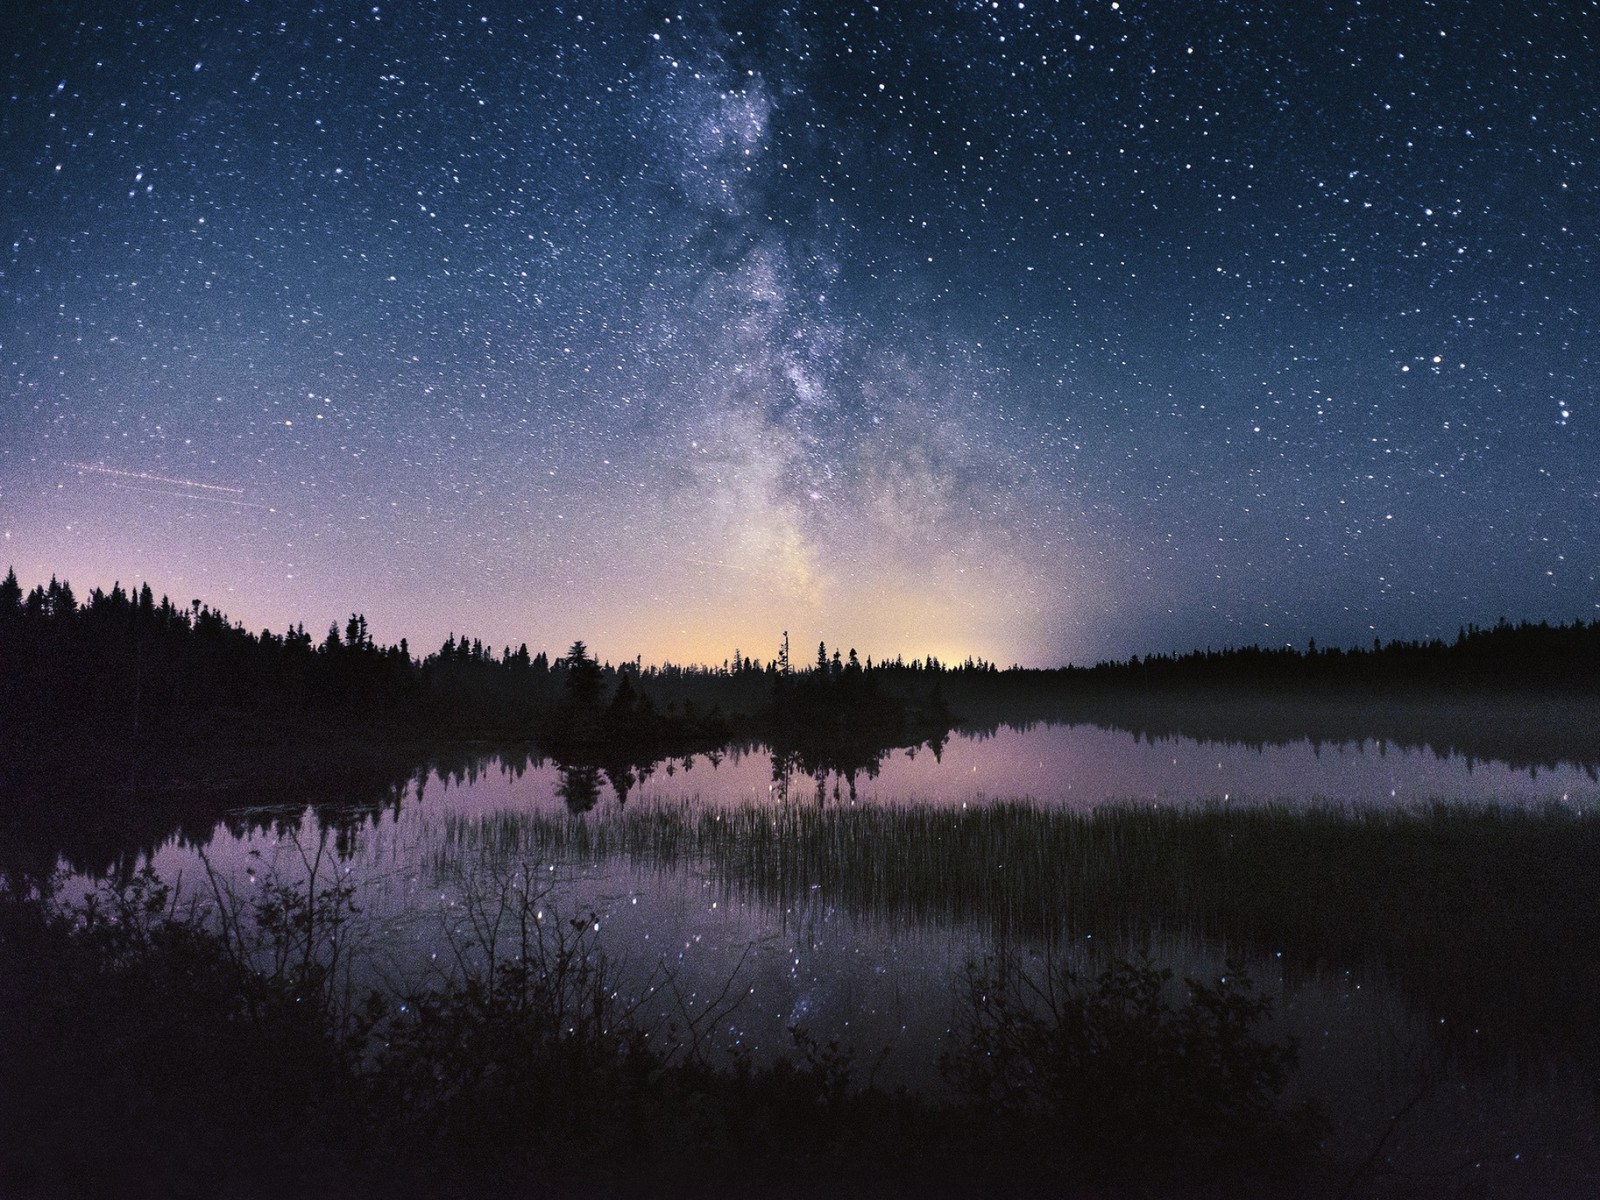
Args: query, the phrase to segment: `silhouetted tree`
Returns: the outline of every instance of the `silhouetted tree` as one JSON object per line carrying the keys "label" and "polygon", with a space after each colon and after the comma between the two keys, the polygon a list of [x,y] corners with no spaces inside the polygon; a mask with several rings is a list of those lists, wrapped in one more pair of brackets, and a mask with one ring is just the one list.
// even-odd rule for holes
{"label": "silhouetted tree", "polygon": [[563,660],[566,670],[566,695],[571,706],[580,710],[595,710],[599,704],[602,681],[602,674],[598,662],[589,656],[586,645],[580,640],[573,643]]}
{"label": "silhouetted tree", "polygon": [[23,594],[16,576],[14,567],[7,572],[4,582],[0,582],[0,620],[21,616]]}

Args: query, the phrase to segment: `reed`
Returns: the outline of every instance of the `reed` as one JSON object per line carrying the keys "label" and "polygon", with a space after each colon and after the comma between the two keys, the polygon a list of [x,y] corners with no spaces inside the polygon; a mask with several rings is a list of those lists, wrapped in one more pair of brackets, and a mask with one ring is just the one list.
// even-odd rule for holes
{"label": "reed", "polygon": [[1202,938],[1225,951],[1269,957],[1291,972],[1337,970],[1394,978],[1411,1002],[1471,1054],[1493,1058],[1589,1043],[1585,982],[1600,978],[1600,919],[1589,900],[1600,887],[1600,819],[1561,804],[1532,808],[1438,804],[1399,810],[1365,810],[1326,804],[1232,804],[1185,808],[1127,804],[1074,813],[1021,801],[981,803],[957,809],[912,804],[706,808],[685,802],[648,804],[588,819],[517,811],[447,820],[432,866],[446,876],[488,857],[573,865],[618,859],[659,870],[702,870],[731,893],[785,911],[821,902],[881,923],[974,924],[996,940],[1086,941],[1127,950],[1168,934]]}

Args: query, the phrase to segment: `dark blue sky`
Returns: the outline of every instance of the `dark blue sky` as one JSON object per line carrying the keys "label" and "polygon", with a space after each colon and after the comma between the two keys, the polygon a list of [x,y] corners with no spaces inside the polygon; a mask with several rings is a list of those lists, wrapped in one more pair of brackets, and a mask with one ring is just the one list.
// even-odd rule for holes
{"label": "dark blue sky", "polygon": [[1051,663],[1197,646],[1452,635],[1461,622],[1600,616],[1600,326],[1600,4],[1009,3],[935,5],[339,4],[58,4],[5,18],[0,548],[28,584],[58,573],[82,589],[136,581],[220,607],[253,628],[367,615],[377,636],[429,649],[452,631],[553,649],[581,636],[608,658],[771,657],[783,630],[871,652]]}

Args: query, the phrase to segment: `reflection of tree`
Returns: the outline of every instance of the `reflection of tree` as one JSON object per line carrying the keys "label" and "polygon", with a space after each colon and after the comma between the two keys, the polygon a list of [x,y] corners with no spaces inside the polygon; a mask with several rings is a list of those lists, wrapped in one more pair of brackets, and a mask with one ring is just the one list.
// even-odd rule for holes
{"label": "reflection of tree", "polygon": [[[625,806],[633,790],[647,781],[660,763],[666,762],[666,773],[670,776],[677,771],[673,759],[633,751],[621,743],[610,746],[567,748],[552,756],[562,779],[556,790],[574,813],[588,811],[599,801],[602,783],[609,786],[620,804]],[[687,768],[693,760],[686,758],[683,765]]]}
{"label": "reflection of tree", "polygon": [[790,780],[805,777],[812,782],[814,797],[819,805],[825,803],[830,790],[835,800],[849,799],[853,803],[858,797],[858,781],[863,778],[870,780],[878,778],[883,760],[890,754],[903,749],[910,757],[926,745],[936,756],[941,755],[948,733],[907,744],[897,739],[886,744],[860,739],[827,743],[813,740],[803,745],[772,746],[771,751],[773,797],[781,802],[790,798]]}
{"label": "reflection of tree", "polygon": [[[93,790],[76,779],[32,793],[27,802],[10,805],[0,831],[0,874],[8,887],[47,891],[62,864],[76,872],[125,881],[166,843],[204,849],[220,829],[236,839],[259,834],[278,841],[302,833],[308,812],[321,830],[333,836],[335,853],[343,860],[358,851],[361,833],[390,814],[397,814],[407,797],[418,801],[430,770],[446,773],[450,767],[414,755],[374,756],[367,761],[297,763],[300,773],[289,778],[243,782],[224,788],[168,788],[159,792],[127,794],[108,782]],[[80,819],[84,810],[96,813],[94,822]]]}
{"label": "reflection of tree", "polygon": [[558,768],[560,779],[556,791],[572,814],[585,813],[594,808],[600,797],[600,770],[596,766],[580,764],[560,764]]}
{"label": "reflection of tree", "polygon": [[620,805],[626,804],[630,790],[635,782],[634,767],[626,762],[615,762],[606,765],[603,769],[606,778],[616,794]]}
{"label": "reflection of tree", "polygon": [[773,750],[771,758],[771,781],[773,798],[783,805],[788,799],[789,778],[792,772],[792,752]]}
{"label": "reflection of tree", "polygon": [[1591,700],[1527,696],[1516,698],[1406,697],[1376,701],[1337,697],[1319,699],[1199,692],[1164,696],[1100,696],[1035,705],[1004,702],[963,705],[962,733],[982,739],[1005,727],[1025,731],[1041,725],[1082,725],[1130,733],[1140,742],[1156,743],[1174,739],[1262,750],[1308,743],[1316,754],[1326,747],[1368,747],[1381,757],[1391,749],[1426,751],[1443,760],[1459,755],[1471,764],[1496,761],[1514,770],[1534,773],[1568,767],[1583,771],[1592,782],[1600,778],[1600,705]]}

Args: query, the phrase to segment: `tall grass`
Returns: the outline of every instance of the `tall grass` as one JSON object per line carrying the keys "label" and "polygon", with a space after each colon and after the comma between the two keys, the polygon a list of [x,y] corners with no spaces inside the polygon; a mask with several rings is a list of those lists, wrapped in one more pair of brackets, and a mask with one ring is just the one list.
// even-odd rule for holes
{"label": "tall grass", "polygon": [[818,807],[790,805],[710,811],[686,803],[637,806],[598,820],[507,811],[476,819],[448,817],[432,865],[443,874],[463,870],[485,855],[575,864],[620,858],[638,866],[704,871],[733,893],[786,910],[817,899],[875,922],[974,923],[997,939],[1084,940],[1127,947],[1167,934],[1205,938],[1229,952],[1272,956],[1290,971],[1335,969],[1390,975],[1414,1004],[1470,1055],[1502,1062],[1509,1055],[1578,1048],[1600,1061],[1590,1015],[1600,972],[1600,819],[1559,805],[1530,810],[1445,804],[1397,811],[1280,805],[1180,808],[1126,805],[1079,813],[1004,801],[951,810],[906,804]]}

